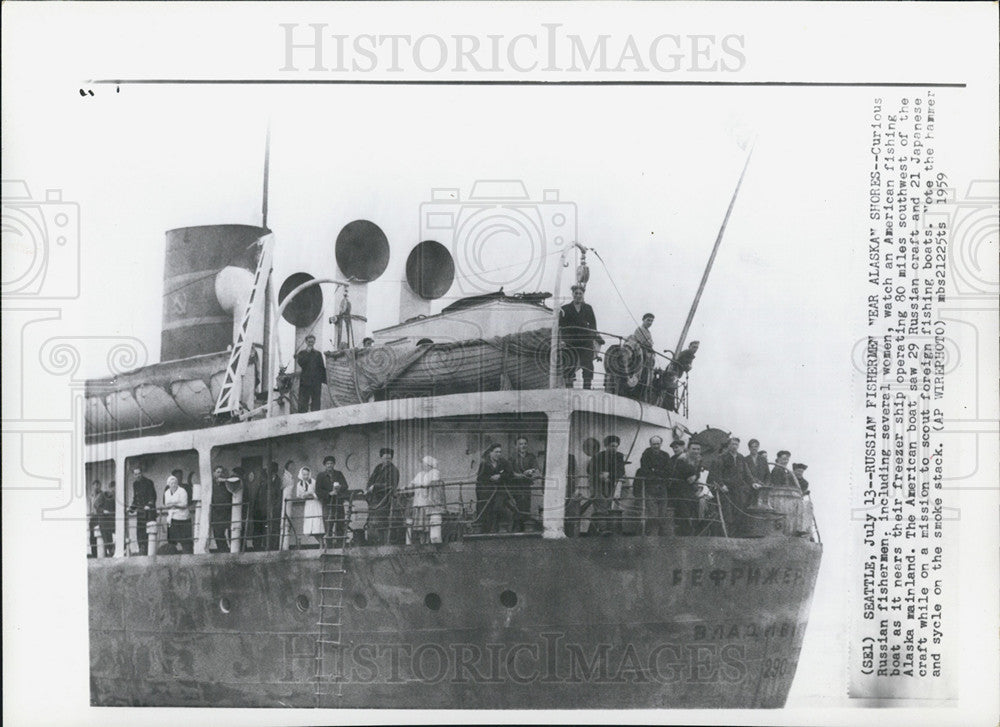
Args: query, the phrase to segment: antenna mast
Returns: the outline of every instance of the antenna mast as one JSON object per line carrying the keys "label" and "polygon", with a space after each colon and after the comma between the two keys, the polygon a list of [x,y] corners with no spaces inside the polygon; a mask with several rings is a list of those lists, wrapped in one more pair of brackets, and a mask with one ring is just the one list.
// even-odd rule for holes
{"label": "antenna mast", "polygon": [[751,141],[745,162],[735,189],[727,209],[697,291],[676,347],[674,354],[675,358],[682,350],[688,333],[718,251],[746,171],[753,152],[755,142]]}

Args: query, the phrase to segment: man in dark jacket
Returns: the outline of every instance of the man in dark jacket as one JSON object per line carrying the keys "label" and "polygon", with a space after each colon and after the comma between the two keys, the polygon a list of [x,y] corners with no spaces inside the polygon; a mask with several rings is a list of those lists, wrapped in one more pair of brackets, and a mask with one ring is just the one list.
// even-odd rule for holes
{"label": "man in dark jacket", "polygon": [[367,531],[371,543],[376,545],[389,544],[389,532],[392,516],[392,507],[400,477],[399,471],[393,463],[394,450],[390,448],[382,448],[379,453],[381,460],[375,467],[368,479],[365,494],[369,506]]}
{"label": "man in dark jacket", "polygon": [[775,465],[772,470],[769,477],[768,484],[773,487],[795,487],[797,486],[789,468],[790,452],[786,450],[782,450],[777,453]]}
{"label": "man in dark jacket", "polygon": [[740,438],[732,437],[727,444],[726,449],[718,455],[710,471],[709,482],[718,485],[722,511],[729,534],[735,533],[742,524],[743,514],[754,500],[753,492],[755,483],[744,458],[738,453]]}
{"label": "man in dark jacket", "polygon": [[305,339],[306,348],[295,356],[300,372],[298,410],[303,411],[317,411],[320,407],[321,384],[327,383],[327,376],[326,367],[323,355],[314,348],[316,337],[310,334]]}
{"label": "man in dark jacket", "polygon": [[[104,485],[94,501],[93,511],[96,523],[100,531],[104,549],[104,556],[109,557],[114,555],[115,545],[114,541],[115,525],[115,484],[112,479]],[[94,544],[94,554],[96,558],[96,540],[91,540]]]}
{"label": "man in dark jacket", "polygon": [[326,526],[326,537],[334,536],[341,537],[346,534],[346,523],[345,506],[349,498],[348,486],[344,474],[335,468],[336,460],[334,456],[328,454],[323,461],[324,469],[316,477],[316,495],[324,507]]}
{"label": "man in dark jacket", "polygon": [[608,535],[611,531],[610,512],[612,499],[617,481],[625,476],[625,456],[617,450],[621,439],[615,435],[610,435],[604,438],[604,449],[596,454],[588,465],[594,511],[593,519],[597,532]]}
{"label": "man in dark jacket", "polygon": [[744,460],[754,481],[760,484],[767,484],[770,471],[766,458],[766,452],[759,451],[759,441],[756,439],[751,439],[748,443],[749,454],[744,457]]}
{"label": "man in dark jacket", "polygon": [[675,458],[672,474],[671,485],[668,491],[668,497],[675,510],[679,535],[696,535],[699,528],[699,499],[697,495],[698,487],[697,483],[701,480],[701,474],[704,469],[701,456],[701,445],[691,441],[686,451]]}
{"label": "man in dark jacket", "polygon": [[228,474],[225,468],[220,465],[213,468],[212,493],[211,497],[210,524],[216,548],[213,552],[225,553],[230,551],[227,537],[227,533],[231,526],[232,514],[232,493],[227,483]]}
{"label": "man in dark jacket", "polygon": [[130,510],[137,515],[136,532],[140,555],[148,555],[148,540],[147,523],[157,519],[156,508],[157,495],[153,482],[143,475],[141,466],[137,465],[133,469],[133,498]]}
{"label": "man in dark jacket", "polygon": [[792,466],[794,476],[798,483],[803,495],[809,494],[809,483],[804,477],[804,472],[807,468],[807,465],[800,463],[794,463]]}
{"label": "man in dark jacket", "polygon": [[571,288],[573,296],[573,301],[561,307],[559,320],[560,336],[567,355],[563,372],[567,388],[572,387],[577,369],[582,369],[583,388],[590,389],[594,374],[594,342],[603,344],[604,340],[597,332],[596,318],[592,307],[584,301],[584,288],[580,285],[575,285]]}
{"label": "man in dark jacket", "polygon": [[667,506],[667,480],[672,469],[672,457],[662,450],[662,436],[652,436],[649,441],[650,446],[643,452],[640,461],[640,467],[636,474],[634,492],[640,503],[647,526],[646,534],[667,534],[665,518]]}

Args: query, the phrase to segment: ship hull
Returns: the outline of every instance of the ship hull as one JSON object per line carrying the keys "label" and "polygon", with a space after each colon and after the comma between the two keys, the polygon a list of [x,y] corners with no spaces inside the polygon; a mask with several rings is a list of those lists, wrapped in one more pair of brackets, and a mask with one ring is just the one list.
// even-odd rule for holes
{"label": "ship hull", "polygon": [[337,681],[316,683],[319,604],[341,594],[319,591],[321,569],[330,562],[316,551],[161,557],[154,564],[140,558],[90,561],[91,700],[94,705],[449,708],[750,708],[783,706],[794,676],[820,559],[821,546],[798,538],[735,539],[682,537],[614,537],[553,540],[518,538],[471,540],[440,545],[368,547],[348,551],[342,601],[342,631],[332,637],[344,646],[322,646],[327,672],[336,655]]}

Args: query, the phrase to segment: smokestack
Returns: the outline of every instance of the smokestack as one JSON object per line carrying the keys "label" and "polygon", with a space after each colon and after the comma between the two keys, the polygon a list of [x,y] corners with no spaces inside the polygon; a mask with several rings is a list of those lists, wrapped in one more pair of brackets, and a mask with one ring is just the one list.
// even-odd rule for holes
{"label": "smokestack", "polygon": [[430,301],[437,299],[446,294],[453,284],[455,271],[454,261],[451,254],[443,244],[432,240],[426,240],[415,246],[408,256],[406,264],[406,275],[407,285],[401,287],[400,300],[400,322],[422,315],[429,315],[431,308]]}
{"label": "smokestack", "polygon": [[[367,315],[368,283],[378,279],[384,272],[390,259],[390,247],[386,236],[379,226],[367,220],[355,220],[344,226],[337,238],[335,246],[335,255],[337,267],[337,278],[348,281],[350,285],[347,290],[340,288],[332,299],[332,310],[325,312],[324,319],[330,327],[328,339],[337,342],[338,338],[345,346],[349,342],[359,347],[367,331]],[[349,306],[349,315],[345,312]],[[338,331],[338,316],[340,322]]]}
{"label": "smokestack", "polygon": [[233,342],[234,318],[240,318],[243,309],[234,310],[239,296],[241,269],[251,276],[256,262],[257,240],[269,231],[263,228],[247,225],[208,225],[167,230],[160,359],[165,362],[226,350]]}

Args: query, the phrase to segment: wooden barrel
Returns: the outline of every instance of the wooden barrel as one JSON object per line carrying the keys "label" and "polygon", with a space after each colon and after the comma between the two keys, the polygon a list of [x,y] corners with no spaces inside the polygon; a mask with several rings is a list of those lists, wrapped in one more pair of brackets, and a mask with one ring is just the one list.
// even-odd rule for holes
{"label": "wooden barrel", "polygon": [[806,510],[801,492],[797,487],[763,487],[758,490],[758,506],[784,515],[783,531],[785,535],[794,536],[802,532],[806,532],[810,529],[805,523]]}
{"label": "wooden barrel", "polygon": [[749,507],[742,521],[741,537],[756,538],[782,536],[785,531],[785,515],[772,509],[764,507]]}

